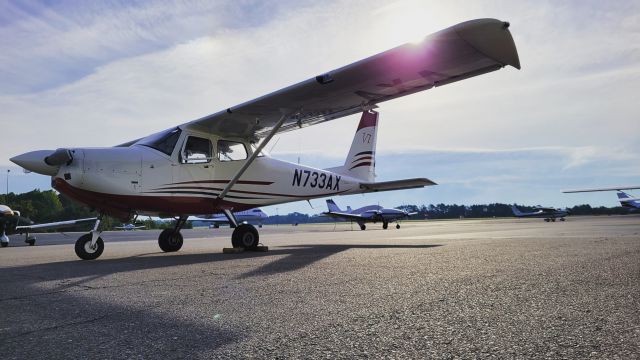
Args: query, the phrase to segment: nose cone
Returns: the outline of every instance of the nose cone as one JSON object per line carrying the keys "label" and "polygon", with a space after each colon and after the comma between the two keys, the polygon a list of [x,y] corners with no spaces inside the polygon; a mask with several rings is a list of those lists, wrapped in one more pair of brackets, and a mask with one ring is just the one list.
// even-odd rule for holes
{"label": "nose cone", "polygon": [[51,155],[55,150],[39,150],[25,153],[14,157],[9,160],[29,171],[35,172],[41,174],[51,176],[55,176],[58,171],[58,166],[51,166],[45,163],[45,157]]}

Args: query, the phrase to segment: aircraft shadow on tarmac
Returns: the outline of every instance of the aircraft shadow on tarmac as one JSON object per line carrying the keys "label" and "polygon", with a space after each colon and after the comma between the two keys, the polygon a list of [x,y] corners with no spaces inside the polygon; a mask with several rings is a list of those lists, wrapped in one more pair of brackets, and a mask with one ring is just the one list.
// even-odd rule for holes
{"label": "aircraft shadow on tarmac", "polygon": [[[351,249],[408,249],[415,251],[436,247],[442,245],[396,245],[392,244],[376,245],[306,245],[277,247],[265,253],[220,254],[174,254],[152,253],[117,259],[104,259],[90,262],[74,261],[20,266],[5,268],[0,274],[1,286],[0,304],[11,305],[12,311],[0,324],[11,332],[5,333],[4,344],[0,348],[28,358],[39,354],[40,349],[45,349],[51,357],[62,356],[77,353],[94,356],[109,356],[114,348],[133,354],[149,356],[160,353],[167,354],[206,352],[214,351],[224,345],[238,342],[243,339],[242,331],[211,321],[207,324],[196,324],[171,317],[171,313],[159,308],[167,304],[159,304],[143,308],[134,308],[104,301],[94,301],[83,295],[81,290],[92,290],[91,286],[83,285],[104,276],[131,271],[154,269],[211,262],[242,260],[275,256],[277,260],[258,267],[238,277],[245,278],[295,271],[332,255]],[[27,337],[51,337],[51,333],[64,334],[66,341],[56,341],[52,344],[42,340],[39,347],[24,347],[21,341]],[[140,328],[145,329],[142,337],[112,335],[133,332]],[[43,290],[40,284],[50,281],[60,281],[59,285]],[[90,333],[99,342],[86,342],[84,333]],[[51,311],[46,304],[54,298],[57,311]],[[23,319],[42,319],[37,323],[27,322]],[[168,333],[178,335],[167,340]],[[69,319],[69,313],[76,313],[76,317]]]}

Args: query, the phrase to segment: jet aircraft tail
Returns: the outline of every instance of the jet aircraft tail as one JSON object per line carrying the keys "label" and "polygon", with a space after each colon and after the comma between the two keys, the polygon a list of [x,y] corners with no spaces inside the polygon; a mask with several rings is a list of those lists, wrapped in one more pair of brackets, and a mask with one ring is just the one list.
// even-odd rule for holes
{"label": "jet aircraft tail", "polygon": [[377,125],[379,113],[370,110],[363,112],[358,127],[354,136],[350,150],[343,166],[331,168],[326,170],[345,175],[368,182],[373,182],[375,176],[374,172],[375,168],[375,154],[377,135]]}

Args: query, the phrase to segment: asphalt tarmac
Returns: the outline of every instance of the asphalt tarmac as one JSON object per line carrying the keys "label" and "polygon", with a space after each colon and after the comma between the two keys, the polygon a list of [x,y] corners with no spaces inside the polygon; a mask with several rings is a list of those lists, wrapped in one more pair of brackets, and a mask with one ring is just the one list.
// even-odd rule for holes
{"label": "asphalt tarmac", "polygon": [[570,217],[566,222],[546,223],[539,219],[511,219],[404,222],[401,229],[381,230],[380,223],[362,231],[348,224],[263,227],[260,240],[271,248],[267,253],[222,254],[222,248],[229,245],[230,229],[184,230],[185,244],[179,253],[162,253],[156,244],[157,231],[106,232],[104,254],[96,261],[78,261],[72,246],[78,234],[39,236],[36,247],[20,246],[22,238],[13,236],[11,246],[0,250],[0,359],[61,359],[284,358],[503,358],[638,359],[640,354],[640,216]]}

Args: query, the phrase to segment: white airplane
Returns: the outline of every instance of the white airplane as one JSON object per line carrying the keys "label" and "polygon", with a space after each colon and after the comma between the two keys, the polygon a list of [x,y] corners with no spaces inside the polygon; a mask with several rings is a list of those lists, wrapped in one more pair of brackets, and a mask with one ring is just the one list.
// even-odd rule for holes
{"label": "white airplane", "polygon": [[134,224],[129,223],[122,226],[118,226],[113,228],[117,230],[131,231],[139,229],[144,229],[147,227],[143,225],[137,226]]}
{"label": "white airplane", "polygon": [[521,218],[531,217],[536,218],[544,218],[544,222],[555,222],[557,217],[561,221],[565,221],[565,217],[569,215],[570,213],[568,209],[557,209],[552,207],[548,207],[536,206],[536,211],[532,212],[523,213],[514,205],[512,205],[512,211],[515,216]]}
{"label": "white airplane", "polygon": [[621,206],[629,208],[632,211],[636,211],[640,209],[640,198],[634,197],[621,190],[629,190],[640,189],[640,185],[634,185],[632,186],[618,186],[599,188],[576,189],[568,190],[564,190],[563,193],[573,193],[590,192],[613,191],[617,191],[617,196],[620,202]]}
{"label": "white airplane", "polygon": [[382,222],[383,226],[383,229],[387,229],[390,222],[396,222],[396,229],[400,229],[399,221],[407,218],[418,213],[411,213],[401,210],[384,208],[378,205],[370,205],[354,210],[342,211],[335,203],[332,199],[326,200],[328,211],[323,213],[323,214],[334,218],[357,222],[361,230],[365,230],[366,228],[365,222],[371,222],[373,223]]}
{"label": "white airplane", "polygon": [[29,219],[21,216],[20,212],[16,211],[5,205],[0,205],[0,247],[7,247],[9,244],[9,240],[8,235],[19,234],[25,234],[25,242],[31,246],[35,245],[36,239],[34,236],[30,236],[29,233],[35,230],[45,230],[69,227],[77,224],[95,222],[97,218],[90,218],[64,221],[39,224],[35,224]]}
{"label": "white airplane", "polygon": [[[264,220],[268,218],[267,214],[259,208],[258,208],[232,213],[238,222],[242,223],[246,222],[247,223],[257,223],[261,229]],[[214,214],[213,216],[209,217],[201,215],[199,216],[190,216],[187,221],[193,221],[208,222],[212,224],[213,228],[218,228],[220,224],[228,224],[232,225],[227,217],[223,214]]]}
{"label": "white airplane", "polygon": [[[251,224],[239,224],[232,212],[263,206],[330,196],[425,187],[435,183],[425,178],[374,182],[375,147],[374,134],[378,120],[377,105],[386,101],[498,70],[508,65],[520,69],[517,51],[507,23],[493,19],[478,19],[459,24],[425,37],[421,42],[406,44],[244,103],[158,133],[114,147],[100,148],[67,148],[33,151],[14,157],[10,160],[28,170],[50,176],[55,189],[99,211],[126,221],[136,215],[151,215],[177,218],[175,228],[162,231],[158,240],[161,250],[170,252],[179,250],[184,242],[180,231],[190,215],[223,212],[234,227],[231,242],[234,247],[256,249],[259,238],[258,231]],[[344,165],[328,169],[319,169],[274,159],[261,151],[276,134],[337,119],[362,112],[351,150]],[[82,259],[97,259],[104,250],[98,219],[91,232],[79,238],[76,244],[76,254]]]}

